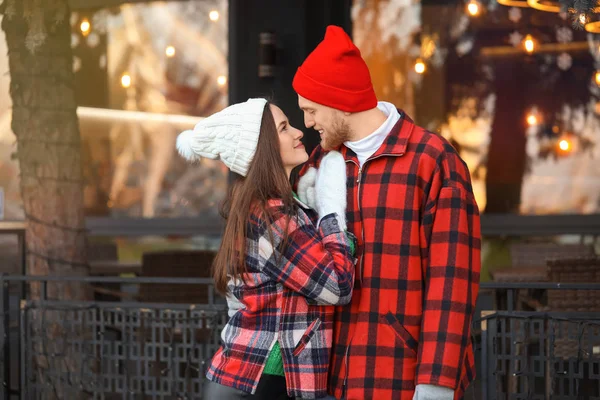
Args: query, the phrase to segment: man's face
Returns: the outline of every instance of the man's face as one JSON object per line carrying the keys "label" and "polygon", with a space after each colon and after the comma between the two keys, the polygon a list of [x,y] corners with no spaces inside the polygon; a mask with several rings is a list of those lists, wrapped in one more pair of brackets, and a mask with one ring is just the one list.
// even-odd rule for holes
{"label": "man's face", "polygon": [[304,112],[304,123],[307,128],[312,128],[319,132],[321,139],[321,146],[326,150],[331,150],[339,148],[345,141],[351,140],[351,131],[349,126],[345,120],[344,112],[316,103],[298,95],[298,100],[299,108]]}

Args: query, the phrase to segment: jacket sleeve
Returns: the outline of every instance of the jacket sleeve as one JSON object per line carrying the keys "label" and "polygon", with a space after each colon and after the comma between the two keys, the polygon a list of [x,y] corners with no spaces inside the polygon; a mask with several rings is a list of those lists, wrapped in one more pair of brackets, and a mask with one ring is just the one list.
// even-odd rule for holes
{"label": "jacket sleeve", "polygon": [[[312,303],[331,305],[346,304],[350,302],[354,278],[354,259],[351,253],[351,243],[355,240],[352,235],[340,230],[335,214],[326,215],[321,221],[319,227],[315,227],[307,216],[301,211],[298,218],[289,218],[282,212],[277,212],[269,225],[272,235],[267,228],[258,243],[263,271],[266,275],[290,289],[303,295]],[[282,242],[283,233],[287,228],[289,240],[285,243]]]}
{"label": "jacket sleeve", "polygon": [[456,155],[451,156],[455,158],[448,169],[452,174],[442,174],[438,171],[431,189],[423,214],[421,234],[428,248],[426,261],[423,265],[425,282],[423,312],[417,364],[416,384],[427,384],[443,386],[457,390],[468,347],[471,343],[471,324],[478,292],[481,261],[480,255],[481,241],[479,211],[471,188],[469,174],[466,166]]}

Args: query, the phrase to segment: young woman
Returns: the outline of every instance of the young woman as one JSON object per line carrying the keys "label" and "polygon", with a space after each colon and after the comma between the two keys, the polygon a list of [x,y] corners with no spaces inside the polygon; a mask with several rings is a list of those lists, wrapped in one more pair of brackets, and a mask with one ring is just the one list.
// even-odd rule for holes
{"label": "young woman", "polygon": [[224,209],[227,222],[220,249],[213,265],[216,288],[227,296],[230,318],[222,333],[222,345],[208,366],[204,398],[223,400],[247,398],[271,400],[295,398],[320,398],[327,396],[327,375],[332,341],[333,305],[350,302],[354,278],[353,237],[345,232],[346,184],[346,167],[342,155],[333,151],[322,160],[320,168],[315,177],[314,196],[316,212],[295,198],[289,180],[292,169],[307,160],[307,154],[301,142],[302,132],[292,127],[285,115],[279,108],[263,99],[251,99],[246,102],[233,105],[201,122],[191,131],[184,132],[178,137],[177,146],[181,155],[190,160],[206,157],[220,160],[241,176],[231,187]]}

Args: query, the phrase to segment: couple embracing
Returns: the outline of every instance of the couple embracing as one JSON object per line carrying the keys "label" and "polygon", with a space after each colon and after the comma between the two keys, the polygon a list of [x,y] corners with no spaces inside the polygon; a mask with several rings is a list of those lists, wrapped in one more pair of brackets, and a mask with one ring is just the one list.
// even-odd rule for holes
{"label": "couple embracing", "polygon": [[[419,127],[400,108],[376,98],[367,66],[348,35],[340,27],[329,26],[323,40],[297,70],[293,84],[306,127],[319,132],[322,141],[309,157],[302,143],[303,132],[291,126],[283,110],[264,99],[253,99],[230,106],[200,122],[193,130],[181,133],[176,144],[181,155],[190,160],[206,157],[219,160],[242,177],[232,184],[223,208],[227,220],[222,242],[213,267],[216,288],[227,297],[230,317],[221,335],[222,344],[208,367],[204,398],[212,400],[250,399],[439,400],[461,399],[475,375],[471,325],[479,284],[481,236],[478,208],[471,187],[469,171],[453,147],[442,138]],[[292,170],[303,163],[297,185],[289,183]]]}

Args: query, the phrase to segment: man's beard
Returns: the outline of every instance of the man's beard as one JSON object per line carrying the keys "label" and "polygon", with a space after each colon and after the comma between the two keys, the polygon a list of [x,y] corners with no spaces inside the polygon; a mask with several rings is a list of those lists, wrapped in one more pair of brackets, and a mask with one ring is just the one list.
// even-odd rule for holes
{"label": "man's beard", "polygon": [[345,122],[340,119],[333,123],[331,131],[328,131],[326,135],[324,135],[321,142],[321,146],[326,150],[335,150],[339,148],[344,142],[349,141],[352,136],[351,131],[349,125]]}

